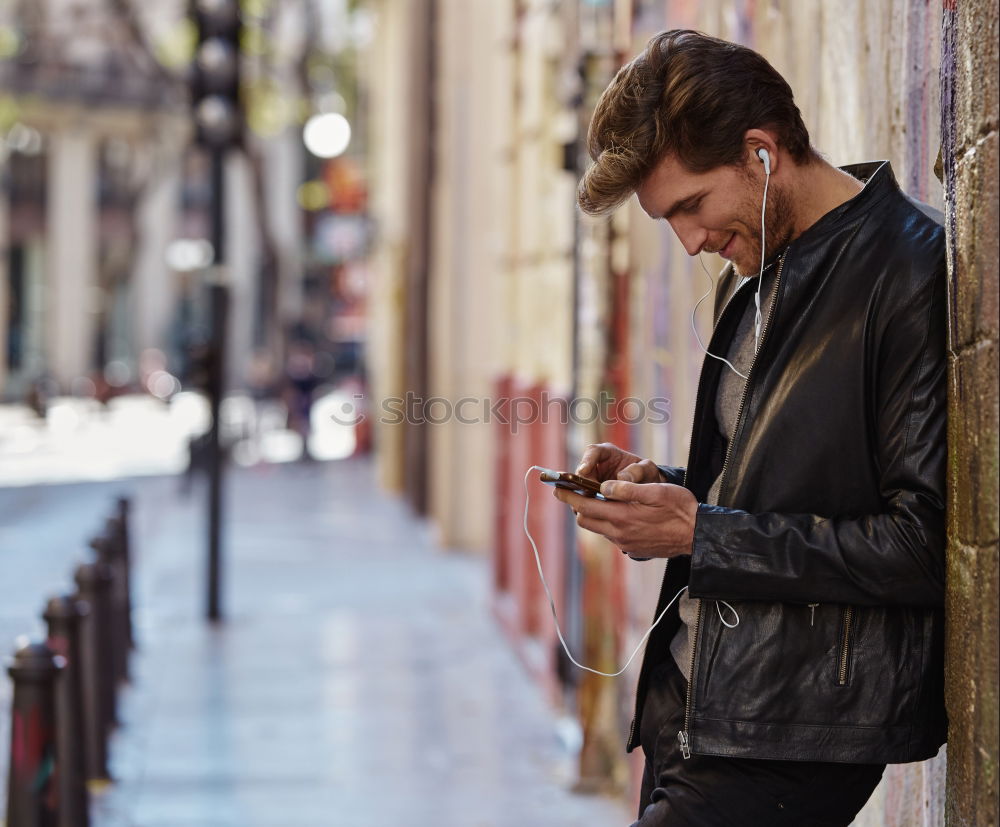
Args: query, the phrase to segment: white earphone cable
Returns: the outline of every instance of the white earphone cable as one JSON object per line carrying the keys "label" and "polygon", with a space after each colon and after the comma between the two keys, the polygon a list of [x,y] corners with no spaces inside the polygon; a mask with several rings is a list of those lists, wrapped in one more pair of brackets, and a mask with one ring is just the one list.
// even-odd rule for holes
{"label": "white earphone cable", "polygon": [[[754,321],[755,333],[755,354],[759,349],[762,324],[762,314],[760,302],[761,288],[763,280],[766,248],[766,209],[770,177],[769,160],[765,166],[765,185],[763,195],[761,215],[761,259],[757,286],[754,297],[755,301],[755,317]],[[701,266],[710,281],[710,287],[699,299],[693,309],[690,317],[691,327],[700,348],[706,355],[723,362],[732,369],[735,373],[746,381],[749,377],[740,371],[727,359],[712,353],[706,348],[697,329],[695,319],[697,311],[701,304],[715,290],[715,281],[705,265],[699,250],[698,258]]]}
{"label": "white earphone cable", "polygon": [[755,353],[759,350],[762,322],[762,316],[760,302],[761,287],[763,280],[766,247],[765,224],[765,218],[770,174],[769,161],[765,168],[765,184],[762,203],[761,220],[761,260],[757,288],[755,295]]}
{"label": "white earphone cable", "polygon": [[624,673],[640,650],[649,636],[662,619],[673,604],[687,588],[683,586],[659,614],[650,628],[645,633],[623,666],[617,672],[609,673],[594,669],[578,662],[571,652],[563,636],[558,620],[556,607],[550,590],[545,579],[537,546],[528,528],[528,510],[530,499],[530,495],[528,487],[528,477],[534,470],[543,471],[548,469],[533,465],[527,471],[524,478],[524,484],[526,496],[523,525],[525,533],[528,538],[534,553],[537,569],[550,606],[558,638],[563,648],[571,662],[578,667],[594,674],[609,677],[617,677]]}
{"label": "white earphone cable", "polygon": [[739,376],[745,380],[748,378],[746,374],[741,373],[729,360],[725,358],[712,353],[706,348],[701,339],[696,326],[695,317],[698,309],[703,301],[712,293],[715,288],[715,281],[705,265],[700,252],[698,255],[699,262],[703,270],[710,281],[710,286],[708,290],[698,301],[692,310],[691,319],[691,326],[700,348],[706,355],[723,362],[727,365]]}
{"label": "white earphone cable", "polygon": [[[523,528],[532,548],[539,576],[548,600],[558,638],[569,660],[579,668],[597,675],[612,677],[620,676],[629,666],[648,638],[680,595],[687,590],[686,586],[678,591],[643,635],[623,666],[615,673],[607,673],[587,666],[576,660],[569,648],[562,633],[554,600],[545,578],[537,545],[528,528],[530,493],[528,487],[528,477],[532,471],[544,471],[549,470],[533,464],[524,475],[525,501]],[[765,165],[765,185],[763,194],[761,214],[761,257],[757,288],[755,292],[755,353],[759,350],[762,324],[760,301],[766,250],[766,209],[770,175],[770,163],[765,154],[761,159]],[[695,323],[695,317],[699,307],[715,288],[715,282],[699,253],[699,261],[710,282],[709,288],[699,299],[691,313],[691,326],[701,350],[707,355],[725,363],[738,375],[746,381],[747,376],[736,369],[729,360],[709,352],[702,342]],[[725,600],[715,600],[715,607],[721,622],[726,628],[736,628],[740,622],[739,613]],[[724,616],[720,604],[731,610],[736,622],[729,623]]]}

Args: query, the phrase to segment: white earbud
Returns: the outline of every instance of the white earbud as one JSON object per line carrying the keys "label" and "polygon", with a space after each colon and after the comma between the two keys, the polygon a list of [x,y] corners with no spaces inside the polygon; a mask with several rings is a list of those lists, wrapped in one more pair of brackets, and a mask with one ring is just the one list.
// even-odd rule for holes
{"label": "white earbud", "polygon": [[764,165],[765,175],[765,182],[762,205],[761,218],[761,260],[757,288],[755,295],[755,353],[759,350],[762,328],[762,319],[760,303],[760,291],[763,280],[763,275],[766,246],[766,228],[765,221],[768,187],[771,169],[769,152],[764,148],[759,148],[756,153]]}
{"label": "white earbud", "polygon": [[768,151],[763,148],[757,150],[757,155],[763,163],[766,175],[771,175],[770,158]]}

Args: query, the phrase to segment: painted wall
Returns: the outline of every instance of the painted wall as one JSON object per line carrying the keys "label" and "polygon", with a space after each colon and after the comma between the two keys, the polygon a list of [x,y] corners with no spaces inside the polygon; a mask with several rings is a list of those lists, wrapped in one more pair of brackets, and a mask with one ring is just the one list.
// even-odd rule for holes
{"label": "painted wall", "polygon": [[371,211],[378,228],[374,252],[368,356],[371,396],[368,415],[374,419],[377,469],[382,486],[391,491],[401,491],[404,481],[405,428],[380,422],[376,414],[385,399],[404,396],[406,388],[407,285],[408,263],[420,248],[414,206],[422,199],[415,189],[418,176],[414,152],[423,151],[429,138],[429,115],[424,104],[426,95],[429,12],[428,2],[394,3],[387,0],[373,4],[377,22],[376,37],[372,52],[376,65],[381,67],[376,82],[372,83],[370,146]]}
{"label": "painted wall", "polygon": [[[563,4],[559,12],[545,2],[466,3],[442,0],[436,4],[435,149],[431,316],[432,387],[445,398],[492,392],[494,397],[566,392],[572,382],[572,350],[573,182],[562,169],[561,145],[573,136],[564,119],[566,68],[593,28],[593,43],[615,44],[627,58],[660,28],[694,27],[760,50],[790,82],[816,146],[835,164],[888,158],[904,190],[937,208],[945,207],[944,190],[935,172],[941,141],[942,14],[965,50],[951,52],[952,65],[962,69],[963,121],[954,143],[951,213],[963,217],[950,230],[960,252],[975,238],[980,258],[952,257],[973,286],[960,295],[956,343],[963,348],[952,389],[991,388],[978,402],[996,412],[996,386],[982,378],[996,363],[996,293],[995,135],[996,115],[996,10],[976,2],[956,17],[955,4],[938,0],[847,0],[835,4],[786,0],[655,0]],[[610,342],[627,362],[619,384],[635,397],[669,399],[669,423],[639,422],[615,436],[638,453],[679,465],[685,460],[701,354],[691,323],[691,312],[711,277],[632,203],[609,226],[580,219],[576,228],[579,391],[593,394],[607,379]],[[545,620],[520,526],[524,468],[563,439],[571,451],[587,441],[583,431],[527,433],[522,440],[500,426],[489,435],[442,425],[431,440],[431,514],[446,545],[493,545],[499,608],[516,638],[537,642]],[[964,619],[953,634],[993,635],[993,654],[960,667],[950,693],[953,719],[976,734],[959,743],[960,763],[949,784],[964,813],[974,813],[995,787],[996,633],[996,593],[996,524],[977,511],[952,527],[952,574],[963,586],[950,597]],[[392,45],[383,53],[393,73],[379,105],[383,123],[382,236],[378,328],[390,331],[381,345],[379,387],[406,389],[406,376],[399,372],[402,277],[408,244],[406,212],[393,199],[407,173],[405,84],[408,4],[381,3]],[[590,655],[618,662],[648,625],[658,581],[646,564],[599,572],[580,586],[584,602],[596,583],[610,614],[594,613],[581,638]],[[943,756],[923,764],[892,767],[856,824],[924,826],[944,824],[945,761]],[[582,776],[595,769],[620,782],[629,770],[619,747],[630,716],[632,687],[627,679],[590,692],[582,687],[579,711],[586,739]],[[996,458],[996,416],[952,435],[961,441],[957,469],[979,468],[974,483],[996,513],[996,462],[976,465],[977,448]],[[479,491],[455,484],[455,468],[488,457],[493,443],[496,505],[492,520]],[[617,285],[625,286],[627,337],[616,344],[608,334],[618,312],[608,304]],[[397,468],[401,455],[391,436],[383,435],[381,462]],[[577,539],[582,561],[601,559],[608,549]],[[703,339],[710,334],[710,300],[695,317]],[[989,731],[993,731],[993,764],[978,759]],[[555,515],[537,525],[557,545]],[[555,663],[545,654],[536,659],[544,682]],[[983,89],[975,85],[982,65],[993,68]],[[974,44],[993,44],[990,55],[973,57]],[[614,60],[611,45],[593,60]],[[705,259],[706,270],[714,274],[722,262]]]}
{"label": "painted wall", "polygon": [[[461,0],[438,0],[436,14],[435,140],[434,144],[429,309],[429,395],[442,401],[434,406],[435,425],[429,430],[429,512],[443,546],[486,551],[492,539],[494,495],[488,483],[495,458],[493,432],[485,404],[492,395],[496,374],[501,370],[500,345],[510,326],[503,299],[510,245],[505,217],[506,198],[504,169],[511,139],[513,98],[508,58],[511,48],[513,17],[508,3],[468,3]],[[485,481],[480,485],[470,484],[470,474]]]}
{"label": "painted wall", "polygon": [[[652,34],[664,28],[693,28],[747,45],[761,52],[790,83],[814,144],[832,163],[843,164],[888,158],[902,187],[910,194],[942,210],[944,203],[943,188],[934,173],[940,142],[941,3],[936,0],[849,0],[839,3],[804,3],[793,0],[677,0],[642,4],[633,28],[635,54]],[[640,276],[635,285],[636,340],[633,376],[645,395],[670,397],[672,421],[666,430],[645,426],[632,435],[636,452],[683,465],[690,436],[694,392],[702,356],[691,327],[691,311],[710,283],[697,261],[689,260],[666,226],[653,226],[633,201],[631,265]],[[922,764],[890,767],[876,792],[855,823],[859,826],[894,825],[943,825],[945,762],[943,755]],[[629,584],[636,602],[654,604],[646,578],[635,574]],[[706,299],[695,320],[704,342],[711,333],[710,299]],[[714,275],[721,263],[706,256],[706,268]],[[640,630],[649,622],[639,614]]]}

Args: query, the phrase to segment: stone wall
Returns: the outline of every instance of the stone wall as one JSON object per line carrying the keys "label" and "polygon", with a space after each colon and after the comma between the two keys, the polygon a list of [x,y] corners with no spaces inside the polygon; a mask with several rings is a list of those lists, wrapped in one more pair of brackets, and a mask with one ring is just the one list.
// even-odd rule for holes
{"label": "stone wall", "polygon": [[973,827],[997,824],[998,697],[997,693],[998,517],[998,271],[997,267],[998,227],[997,111],[998,107],[998,9],[994,0],[948,1],[943,15],[942,126],[947,222],[949,234],[950,457],[947,674],[946,695],[950,719],[947,794],[947,824]]}

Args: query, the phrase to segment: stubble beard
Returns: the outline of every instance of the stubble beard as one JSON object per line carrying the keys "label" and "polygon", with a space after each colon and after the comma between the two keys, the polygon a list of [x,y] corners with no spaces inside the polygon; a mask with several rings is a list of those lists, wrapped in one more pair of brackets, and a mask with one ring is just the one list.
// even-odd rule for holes
{"label": "stubble beard", "polygon": [[[768,193],[767,207],[764,220],[766,250],[764,258],[765,265],[781,250],[788,244],[792,237],[793,215],[790,196],[782,187],[770,186]],[[747,202],[743,223],[748,229],[748,236],[751,240],[750,248],[744,260],[732,262],[735,272],[742,277],[752,277],[757,275],[760,269],[761,260],[760,233],[761,194],[755,204],[752,200]]]}

